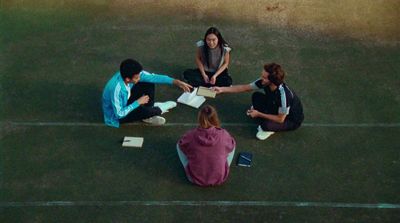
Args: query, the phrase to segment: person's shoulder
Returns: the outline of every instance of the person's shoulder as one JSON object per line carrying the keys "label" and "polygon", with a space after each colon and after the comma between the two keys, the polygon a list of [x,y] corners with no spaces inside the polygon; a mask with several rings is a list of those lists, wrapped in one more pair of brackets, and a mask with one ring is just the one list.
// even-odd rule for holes
{"label": "person's shoulder", "polygon": [[226,52],[230,52],[232,49],[228,44],[224,44],[223,47]]}
{"label": "person's shoulder", "polygon": [[262,80],[259,78],[249,84],[251,88],[251,89],[255,90],[264,88],[264,86],[262,84]]}
{"label": "person's shoulder", "polygon": [[142,70],[139,74],[141,75],[139,76],[148,75],[152,75],[152,73],[148,71],[144,70]]}
{"label": "person's shoulder", "polygon": [[108,90],[111,94],[116,95],[121,95],[125,94],[126,88],[125,89],[123,81],[121,81],[116,78],[108,87]]}
{"label": "person's shoulder", "polygon": [[196,134],[196,129],[191,129],[189,130],[184,133],[183,134],[180,139],[179,142],[181,145],[184,144],[189,144],[193,142],[193,138]]}
{"label": "person's shoulder", "polygon": [[230,136],[231,136],[229,132],[225,129],[221,127],[217,128],[215,128],[221,135]]}
{"label": "person's shoulder", "polygon": [[122,75],[121,77],[120,71],[116,71],[109,80],[110,81],[115,81],[113,82],[120,80],[122,80]]}
{"label": "person's shoulder", "polygon": [[196,46],[199,47],[203,47],[204,45],[204,41],[202,40],[200,40],[196,42]]}
{"label": "person's shoulder", "polygon": [[150,72],[145,70],[143,70],[139,73],[142,74],[150,74]]}
{"label": "person's shoulder", "polygon": [[198,128],[195,128],[191,129],[186,132],[185,132],[183,136],[186,137],[188,137],[196,135],[198,131]]}
{"label": "person's shoulder", "polygon": [[230,144],[232,141],[235,142],[235,140],[233,136],[225,129],[223,129],[221,130],[220,139],[225,143]]}
{"label": "person's shoulder", "polygon": [[280,92],[284,92],[286,94],[288,93],[293,94],[290,88],[284,83],[282,83],[282,84],[278,86],[278,88]]}
{"label": "person's shoulder", "polygon": [[290,95],[291,98],[298,99],[299,101],[299,97],[298,96],[293,89],[292,90],[289,86],[288,87],[286,83],[283,83],[282,86],[285,92],[285,94]]}
{"label": "person's shoulder", "polygon": [[112,77],[109,81],[108,85],[109,84],[114,85],[114,87],[116,86],[120,86],[121,84],[122,82],[123,84],[123,79],[119,71],[117,71]]}

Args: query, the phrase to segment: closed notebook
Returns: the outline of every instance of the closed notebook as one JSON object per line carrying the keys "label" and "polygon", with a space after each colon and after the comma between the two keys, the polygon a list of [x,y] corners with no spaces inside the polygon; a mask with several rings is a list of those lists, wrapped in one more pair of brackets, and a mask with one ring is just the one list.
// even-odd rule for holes
{"label": "closed notebook", "polygon": [[141,137],[131,137],[125,136],[123,140],[122,145],[124,147],[142,147],[142,146],[144,139]]}
{"label": "closed notebook", "polygon": [[209,88],[203,87],[200,86],[198,89],[196,94],[200,96],[210,97],[211,98],[215,98],[216,96],[216,92]]}
{"label": "closed notebook", "polygon": [[246,152],[242,152],[240,153],[239,153],[237,161],[237,165],[239,166],[250,167],[252,162],[252,157],[253,157],[252,153]]}

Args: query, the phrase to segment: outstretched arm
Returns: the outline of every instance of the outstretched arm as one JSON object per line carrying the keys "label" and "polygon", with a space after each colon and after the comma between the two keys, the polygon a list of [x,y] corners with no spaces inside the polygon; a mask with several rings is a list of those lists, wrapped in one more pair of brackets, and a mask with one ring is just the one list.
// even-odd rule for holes
{"label": "outstretched arm", "polygon": [[193,87],[190,85],[184,82],[177,79],[174,79],[173,82],[173,84],[177,86],[186,92],[190,92],[190,91]]}
{"label": "outstretched arm", "polygon": [[158,74],[150,73],[146,71],[142,71],[141,73],[141,77],[140,81],[143,82],[157,83],[168,84],[173,84],[179,87],[185,91],[186,92],[190,91],[193,87],[190,85],[177,79],[174,79],[167,75],[162,74]]}
{"label": "outstretched arm", "polygon": [[252,91],[253,89],[250,84],[244,84],[242,85],[235,85],[228,87],[213,87],[213,89],[217,94],[224,93],[236,93]]}

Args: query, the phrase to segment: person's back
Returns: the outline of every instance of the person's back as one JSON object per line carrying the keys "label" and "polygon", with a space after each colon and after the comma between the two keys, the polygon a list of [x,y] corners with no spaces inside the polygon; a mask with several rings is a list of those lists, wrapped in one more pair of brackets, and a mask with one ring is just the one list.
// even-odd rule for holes
{"label": "person's back", "polygon": [[[199,113],[200,126],[187,132],[178,142],[178,153],[185,168],[186,175],[191,182],[201,186],[208,186],[219,185],[226,181],[229,173],[229,167],[233,157],[235,145],[235,141],[231,135],[224,129],[219,127],[219,121],[215,109],[210,106],[205,106]],[[207,123],[202,123],[205,119]],[[215,119],[216,121],[209,121]],[[209,124],[214,122],[216,124]]]}
{"label": "person's back", "polygon": [[227,157],[234,147],[234,141],[227,131],[221,128],[211,127],[207,129],[200,127],[192,130],[185,134],[179,142],[179,147],[186,156],[188,160],[188,164],[185,171],[191,178],[193,183],[204,186],[211,185],[218,185],[222,183],[227,179],[229,172],[229,166],[227,162]]}
{"label": "person's back", "polygon": [[[120,72],[118,72],[114,74],[114,75],[107,83],[103,91],[102,99],[103,105],[102,103],[105,124],[116,127],[120,124],[114,120],[118,120],[118,117],[115,115],[113,102],[112,98],[117,96],[118,97],[122,97],[120,102],[126,102],[127,100],[128,91],[125,87],[123,83],[123,81],[121,77]],[[118,90],[119,94],[115,94],[116,90]],[[121,105],[122,106],[126,106],[126,103]]]}

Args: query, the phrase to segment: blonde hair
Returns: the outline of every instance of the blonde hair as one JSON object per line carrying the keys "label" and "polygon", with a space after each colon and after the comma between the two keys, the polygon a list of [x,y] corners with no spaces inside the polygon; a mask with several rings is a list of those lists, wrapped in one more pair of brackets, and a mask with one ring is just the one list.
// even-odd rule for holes
{"label": "blonde hair", "polygon": [[216,127],[220,127],[220,121],[216,110],[213,106],[207,105],[206,105],[199,111],[198,116],[198,120],[200,127],[205,128]]}

